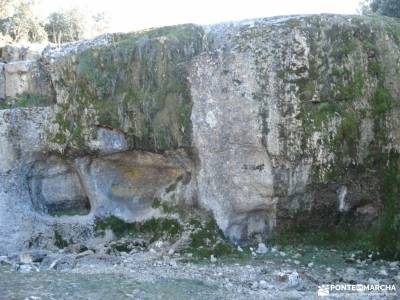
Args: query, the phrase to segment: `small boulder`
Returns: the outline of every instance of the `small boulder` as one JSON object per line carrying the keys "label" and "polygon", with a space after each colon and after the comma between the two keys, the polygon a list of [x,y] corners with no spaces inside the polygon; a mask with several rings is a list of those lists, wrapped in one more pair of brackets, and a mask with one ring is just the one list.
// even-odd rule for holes
{"label": "small boulder", "polygon": [[5,265],[7,265],[10,266],[14,264],[9,260],[7,256],[0,256],[0,266]]}
{"label": "small boulder", "polygon": [[59,270],[70,270],[74,268],[76,263],[75,259],[73,257],[67,256],[63,256],[54,260],[50,265],[48,269],[50,270],[54,269],[55,270],[61,271]]}
{"label": "small boulder", "polygon": [[257,248],[256,253],[260,254],[264,254],[268,252],[268,250],[267,246],[263,243],[259,243]]}
{"label": "small boulder", "polygon": [[87,250],[82,252],[78,254],[77,254],[75,258],[78,259],[80,259],[87,256],[94,255],[94,252],[91,250]]}
{"label": "small boulder", "polygon": [[38,272],[39,270],[38,268],[32,265],[28,264],[22,264],[17,267],[17,271],[23,273],[28,273],[34,271]]}
{"label": "small boulder", "polygon": [[176,260],[172,259],[173,260],[169,260],[169,262],[168,262],[170,266],[174,267],[174,268],[178,266]]}
{"label": "small boulder", "polygon": [[300,276],[297,271],[293,271],[295,272],[291,272],[288,276],[288,286],[293,287],[295,287],[299,285],[301,280]]}
{"label": "small boulder", "polygon": [[384,269],[383,268],[379,271],[379,275],[384,276],[388,276],[388,272]]}
{"label": "small boulder", "polygon": [[259,287],[262,289],[267,289],[268,287],[268,285],[266,281],[264,280],[260,280],[259,283]]}
{"label": "small boulder", "polygon": [[394,268],[398,266],[399,262],[397,261],[392,261],[394,262],[390,262],[389,265],[390,267]]}
{"label": "small boulder", "polygon": [[36,251],[24,252],[20,253],[19,255],[19,259],[21,263],[26,264],[35,263],[39,263],[43,261],[43,260],[47,255],[47,253],[43,251],[35,250]]}

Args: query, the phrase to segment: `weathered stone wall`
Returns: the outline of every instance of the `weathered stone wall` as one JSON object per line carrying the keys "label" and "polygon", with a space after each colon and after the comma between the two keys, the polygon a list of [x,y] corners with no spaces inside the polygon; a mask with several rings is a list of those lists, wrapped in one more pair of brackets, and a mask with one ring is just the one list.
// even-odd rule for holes
{"label": "weathered stone wall", "polygon": [[[129,34],[106,35],[95,40],[68,44],[59,49],[47,47],[41,55],[24,59],[14,47],[1,52],[8,57],[17,57],[21,61],[0,63],[0,99],[4,93],[3,107],[8,108],[0,111],[0,252],[49,243],[55,230],[70,241],[90,239],[93,219],[111,214],[129,222],[167,215],[180,218],[176,208],[194,207],[210,211],[225,234],[233,240],[242,241],[258,235],[268,235],[290,226],[326,227],[342,223],[368,225],[376,221],[390,201],[398,199],[395,177],[399,175],[400,131],[400,86],[400,24],[392,19],[324,15],[317,16],[264,19],[202,27],[193,25],[169,27]],[[76,216],[53,216],[70,212]]]}

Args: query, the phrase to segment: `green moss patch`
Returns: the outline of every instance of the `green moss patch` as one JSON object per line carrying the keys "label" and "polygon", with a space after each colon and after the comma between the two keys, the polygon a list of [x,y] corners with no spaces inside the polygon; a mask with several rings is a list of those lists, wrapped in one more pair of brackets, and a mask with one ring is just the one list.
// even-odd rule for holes
{"label": "green moss patch", "polygon": [[157,208],[161,208],[163,212],[163,213],[168,214],[176,213],[180,214],[184,213],[182,210],[182,208],[180,208],[167,202],[163,201],[162,201],[158,198],[153,199],[152,208],[156,209]]}
{"label": "green moss patch", "polygon": [[108,229],[112,230],[115,235],[120,238],[122,237],[129,236],[133,237],[145,235],[150,236],[152,240],[156,240],[162,237],[172,238],[177,237],[181,234],[183,229],[181,224],[177,220],[173,219],[159,218],[161,219],[152,219],[142,222],[127,223],[124,221],[114,216],[111,216],[103,219],[99,219],[99,218],[95,220],[95,231],[98,233],[104,232],[104,230]]}
{"label": "green moss patch", "polygon": [[63,239],[62,235],[56,230],[54,232],[54,245],[59,248],[62,249],[68,247],[68,245],[72,243],[72,241],[68,242],[67,240]]}
{"label": "green moss patch", "polygon": [[191,242],[188,246],[184,251],[184,252],[192,254],[195,258],[209,258],[212,254],[216,257],[225,257],[234,255],[238,253],[235,247],[225,239],[223,233],[218,227],[216,223],[213,219],[209,219],[208,221],[202,222],[195,220],[190,221],[193,229],[190,235]]}
{"label": "green moss patch", "polygon": [[37,94],[33,94],[27,93],[18,94],[18,95],[12,99],[7,99],[7,100],[0,103],[0,109],[9,109],[16,108],[41,107],[48,106],[52,104],[54,104],[53,100],[49,97]]}
{"label": "green moss patch", "polygon": [[48,215],[55,217],[70,216],[81,216],[89,214],[90,210],[91,209],[67,209],[69,210],[49,211]]}
{"label": "green moss patch", "polygon": [[371,104],[371,109],[373,113],[374,114],[379,116],[380,115],[388,112],[392,109],[394,104],[394,100],[390,92],[382,86],[379,86],[372,97],[370,102]]}
{"label": "green moss patch", "polygon": [[130,248],[128,248],[130,238],[144,238],[153,242],[161,239],[165,239],[173,242],[178,240],[182,237],[184,232],[189,232],[190,238],[189,243],[184,248],[179,250],[184,254],[190,254],[194,261],[209,259],[211,255],[221,258],[242,258],[251,256],[251,252],[248,247],[239,253],[236,247],[227,240],[213,219],[208,216],[205,220],[195,219],[190,219],[188,223],[180,224],[177,220],[165,218],[152,219],[142,222],[127,223],[116,217],[112,216],[95,220],[95,232],[102,235],[106,229],[112,230],[119,240],[113,243],[113,250],[129,252]]}

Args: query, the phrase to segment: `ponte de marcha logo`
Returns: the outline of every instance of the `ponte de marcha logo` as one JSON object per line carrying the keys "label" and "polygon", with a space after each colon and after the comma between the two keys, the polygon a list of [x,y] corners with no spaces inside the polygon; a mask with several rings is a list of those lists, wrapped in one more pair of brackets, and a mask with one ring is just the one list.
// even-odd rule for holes
{"label": "ponte de marcha logo", "polygon": [[330,290],[328,285],[321,285],[323,286],[318,286],[318,288],[317,295],[320,296],[328,296],[330,294]]}
{"label": "ponte de marcha logo", "polygon": [[333,294],[354,293],[374,294],[387,295],[396,295],[396,286],[393,284],[358,284],[354,285],[350,284],[330,284],[332,285],[326,284],[328,285],[322,285],[318,286],[317,295],[321,297],[328,296]]}

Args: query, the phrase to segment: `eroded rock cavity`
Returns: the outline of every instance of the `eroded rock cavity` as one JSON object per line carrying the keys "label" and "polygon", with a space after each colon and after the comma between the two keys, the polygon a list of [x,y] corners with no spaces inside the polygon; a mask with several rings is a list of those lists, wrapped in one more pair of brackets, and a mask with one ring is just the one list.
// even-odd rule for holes
{"label": "eroded rock cavity", "polygon": [[129,222],[138,221],[160,216],[160,211],[156,208],[161,204],[161,200],[168,201],[170,205],[177,205],[177,201],[181,199],[191,178],[191,170],[190,161],[184,151],[172,152],[163,155],[140,151],[131,151],[96,157],[87,156],[69,160],[53,156],[41,161],[36,161],[28,175],[29,188],[33,206],[37,212],[53,215],[83,215],[91,212],[97,216],[107,216],[111,214]]}
{"label": "eroded rock cavity", "polygon": [[57,158],[52,157],[44,161],[37,161],[28,175],[28,179],[31,197],[34,208],[39,212],[54,214],[86,214],[90,209],[90,202],[81,184],[79,176],[72,166],[70,166],[67,162]]}

